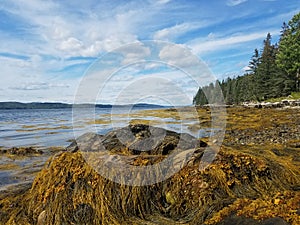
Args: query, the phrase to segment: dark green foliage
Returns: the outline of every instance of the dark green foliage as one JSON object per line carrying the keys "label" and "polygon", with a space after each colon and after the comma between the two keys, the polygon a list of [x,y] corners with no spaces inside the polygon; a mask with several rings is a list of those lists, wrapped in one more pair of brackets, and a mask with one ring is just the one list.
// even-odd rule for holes
{"label": "dark green foliage", "polygon": [[263,101],[272,98],[287,96],[291,94],[292,92],[300,90],[300,13],[297,13],[288,24],[283,23],[280,40],[279,44],[272,44],[272,38],[269,32],[263,43],[263,47],[261,51],[255,49],[248,66],[249,68],[243,76],[239,76],[235,78],[228,78],[221,82],[217,81],[219,85],[211,83],[210,85],[199,88],[198,92],[194,98],[193,103],[197,105],[203,105],[208,103],[212,104],[217,103],[221,96],[217,93],[215,89],[220,86],[222,90],[224,98],[226,104],[237,104],[248,101]]}
{"label": "dark green foliage", "polygon": [[223,92],[222,85],[218,80],[214,83],[210,83],[209,85],[202,87],[204,88],[199,88],[198,92],[197,93],[193,100],[193,104],[197,105],[216,104],[223,104],[224,102]]}
{"label": "dark green foliage", "polygon": [[[193,104],[198,105],[203,105],[208,104],[208,101],[205,95],[203,89],[202,91],[202,87],[201,89],[200,87],[196,95],[193,100]],[[204,88],[207,87],[209,86],[205,86]]]}
{"label": "dark green foliage", "polygon": [[271,42],[271,36],[269,32],[267,36],[267,37],[264,41],[264,46],[261,58],[261,61],[259,65],[255,74],[255,81],[257,85],[257,92],[258,100],[265,100],[269,98],[275,97],[279,97],[278,96],[279,93],[274,93],[275,89],[274,87],[275,85],[274,80],[275,76],[278,72],[278,69],[275,62],[276,53],[277,49],[276,46],[272,45]]}
{"label": "dark green foliage", "polygon": [[300,58],[300,12],[293,17],[291,21],[289,21],[288,26],[284,24],[280,42],[279,49],[277,56],[276,56],[278,67],[282,69],[286,74],[289,80],[293,80],[294,84],[291,88],[295,90],[299,90],[299,80]]}
{"label": "dark green foliage", "polygon": [[246,72],[252,73],[256,73],[258,67],[260,62],[260,57],[258,49],[255,49],[254,54],[252,57],[250,62],[249,63],[249,70]]}

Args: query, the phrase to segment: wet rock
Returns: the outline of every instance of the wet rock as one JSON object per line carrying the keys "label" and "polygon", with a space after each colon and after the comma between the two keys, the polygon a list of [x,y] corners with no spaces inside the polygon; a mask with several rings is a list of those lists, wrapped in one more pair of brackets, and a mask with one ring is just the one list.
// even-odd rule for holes
{"label": "wet rock", "polygon": [[257,144],[255,145],[262,144],[271,143],[286,144],[291,147],[298,148],[300,147],[300,142],[295,140],[300,140],[300,126],[295,126],[297,125],[291,126],[292,125],[287,126],[286,124],[275,124],[268,128],[258,130],[249,128],[243,129],[230,130],[230,129],[225,132],[228,137],[226,141],[231,140],[230,145],[241,144]]}
{"label": "wet rock", "polygon": [[35,148],[33,147],[15,147],[8,149],[4,149],[0,150],[0,154],[7,154],[21,156],[26,156],[39,155],[43,154],[43,151]]}
{"label": "wet rock", "polygon": [[[148,155],[166,155],[176,149],[185,150],[198,148],[208,146],[205,142],[199,140],[188,134],[179,134],[175,132],[143,124],[135,124],[112,131],[103,136],[92,133],[88,133],[81,136],[74,141],[67,147],[67,151],[74,152],[80,150],[85,152],[102,151],[106,150],[115,153],[119,153],[133,155],[147,154]],[[127,153],[123,151],[126,149]]]}
{"label": "wet rock", "polygon": [[66,151],[72,152],[76,152],[80,149],[78,148],[85,149],[91,151],[95,151],[99,149],[101,138],[102,136],[98,134],[94,133],[86,133],[82,135],[75,140],[73,140],[71,144],[66,148]]}
{"label": "wet rock", "polygon": [[267,108],[273,108],[294,107],[300,106],[300,102],[299,98],[298,100],[289,99],[285,99],[279,102],[264,102],[258,103],[260,102],[255,103],[251,102],[246,102],[242,103],[242,106],[248,108],[260,108],[258,109]]}

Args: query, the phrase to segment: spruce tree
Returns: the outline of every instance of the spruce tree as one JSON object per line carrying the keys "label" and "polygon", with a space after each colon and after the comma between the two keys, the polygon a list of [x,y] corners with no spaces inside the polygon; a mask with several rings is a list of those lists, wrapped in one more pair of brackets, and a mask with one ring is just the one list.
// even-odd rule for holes
{"label": "spruce tree", "polygon": [[260,57],[259,50],[256,48],[254,51],[254,53],[252,57],[248,67],[251,69],[247,70],[248,73],[252,74],[256,73],[258,67],[260,62]]}
{"label": "spruce tree", "polygon": [[271,35],[272,34],[268,33],[266,38],[264,41],[264,45],[263,50],[261,56],[261,61],[257,69],[256,75],[257,91],[257,95],[260,101],[261,100],[265,100],[271,97],[274,97],[274,93],[272,93],[272,88],[270,88],[274,85],[273,81],[273,75],[278,72],[277,71],[277,67],[275,61],[276,54],[276,50],[275,46],[271,44]]}
{"label": "spruce tree", "polygon": [[296,90],[299,91],[299,81],[300,77],[299,73],[300,65],[300,13],[298,13],[289,21],[288,26],[283,29],[285,29],[281,38],[279,45],[279,50],[277,55],[276,60],[278,67],[282,69],[286,73],[288,89],[289,88],[294,91]]}

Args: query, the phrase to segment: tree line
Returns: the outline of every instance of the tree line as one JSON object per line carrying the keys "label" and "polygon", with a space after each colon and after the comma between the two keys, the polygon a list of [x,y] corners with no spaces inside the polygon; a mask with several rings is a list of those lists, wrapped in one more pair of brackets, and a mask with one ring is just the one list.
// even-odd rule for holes
{"label": "tree line", "polygon": [[244,75],[233,78],[228,78],[221,81],[217,80],[216,82],[199,88],[199,89],[192,102],[197,105],[213,104],[214,103],[223,102],[223,97],[226,104],[237,104],[248,101],[263,101],[272,98],[287,96],[296,91],[300,91],[299,83],[300,79],[299,68],[300,70],[300,11],[287,23],[283,23],[281,31],[280,39],[278,43],[272,44],[272,38],[270,33],[268,33],[266,38],[263,42],[263,46],[262,50],[255,49],[252,57],[249,63],[248,69]]}

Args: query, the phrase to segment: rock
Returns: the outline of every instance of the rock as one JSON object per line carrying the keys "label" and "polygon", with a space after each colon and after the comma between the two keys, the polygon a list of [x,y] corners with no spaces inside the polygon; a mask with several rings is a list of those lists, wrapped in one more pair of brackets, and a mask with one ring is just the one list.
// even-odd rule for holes
{"label": "rock", "polygon": [[281,218],[277,217],[273,218],[272,218],[262,221],[260,225],[289,225],[286,221]]}
{"label": "rock", "polygon": [[186,150],[190,149],[194,149],[207,146],[207,144],[188,134],[178,134],[178,133],[160,128],[142,124],[135,124],[112,131],[103,136],[92,133],[88,133],[81,136],[71,143],[66,149],[72,152],[79,150],[86,152],[101,151],[106,150],[115,153],[126,153],[123,149],[127,149],[127,154],[132,155],[138,155],[142,154],[153,155],[166,155],[176,149]]}
{"label": "rock", "polygon": [[280,102],[269,102],[253,103],[245,102],[241,104],[243,107],[250,108],[281,108],[286,107],[290,108],[291,107],[295,107],[300,106],[300,100],[293,100],[285,99]]}
{"label": "rock", "polygon": [[6,149],[2,149],[0,152],[0,153],[5,154],[15,155],[20,156],[26,156],[39,155],[43,154],[43,151],[38,149],[36,149],[33,147],[12,147],[14,148]]}
{"label": "rock", "polygon": [[79,148],[85,149],[89,149],[90,151],[94,151],[98,150],[98,149],[101,139],[102,136],[98,134],[92,133],[86,133],[77,138],[77,140],[73,140],[71,144],[66,148],[66,151],[73,152],[75,152],[79,150]]}
{"label": "rock", "polygon": [[[48,225],[73,224],[109,225],[114,224],[174,224],[178,223],[194,225],[203,224],[233,225],[237,224],[266,225],[287,225],[281,217],[295,222],[297,218],[296,212],[300,197],[299,190],[292,190],[300,185],[298,167],[286,167],[286,163],[274,158],[275,154],[280,154],[281,150],[270,154],[266,154],[258,149],[252,154],[250,147],[246,149],[222,146],[213,162],[203,160],[204,153],[214,154],[213,145],[204,149],[207,144],[187,134],[180,134],[159,128],[141,124],[137,124],[118,129],[110,132],[103,136],[91,133],[81,136],[68,147],[66,151],[57,155],[48,161],[44,168],[36,177],[30,189],[21,195],[13,198],[0,199],[0,210],[5,220],[4,225],[9,220],[17,224],[44,224]],[[178,156],[187,152],[193,152],[185,166],[171,176],[150,185],[137,185],[131,186],[116,182],[103,176],[84,158],[85,151],[93,151],[90,157],[100,164],[102,159],[96,151],[103,151],[104,146],[110,157],[133,159],[132,165],[137,167],[156,166],[158,157],[166,159],[168,155],[179,149]],[[129,173],[124,176],[110,167],[108,172],[127,180],[134,167],[126,168]],[[163,167],[156,167],[158,173],[148,173],[144,176],[139,176],[140,180],[154,179]],[[274,210],[274,204],[270,204],[269,199],[282,199],[278,206]],[[251,135],[245,137],[239,136],[242,142],[247,142]],[[232,130],[232,135],[237,135],[241,130]],[[271,218],[260,222],[254,218]],[[206,223],[210,219],[216,218],[215,223]],[[264,134],[272,138],[270,129]],[[234,216],[238,209],[240,216]],[[279,192],[283,194],[279,196],[273,196]],[[254,130],[249,128],[246,133]],[[171,169],[168,164],[166,168]]]}

